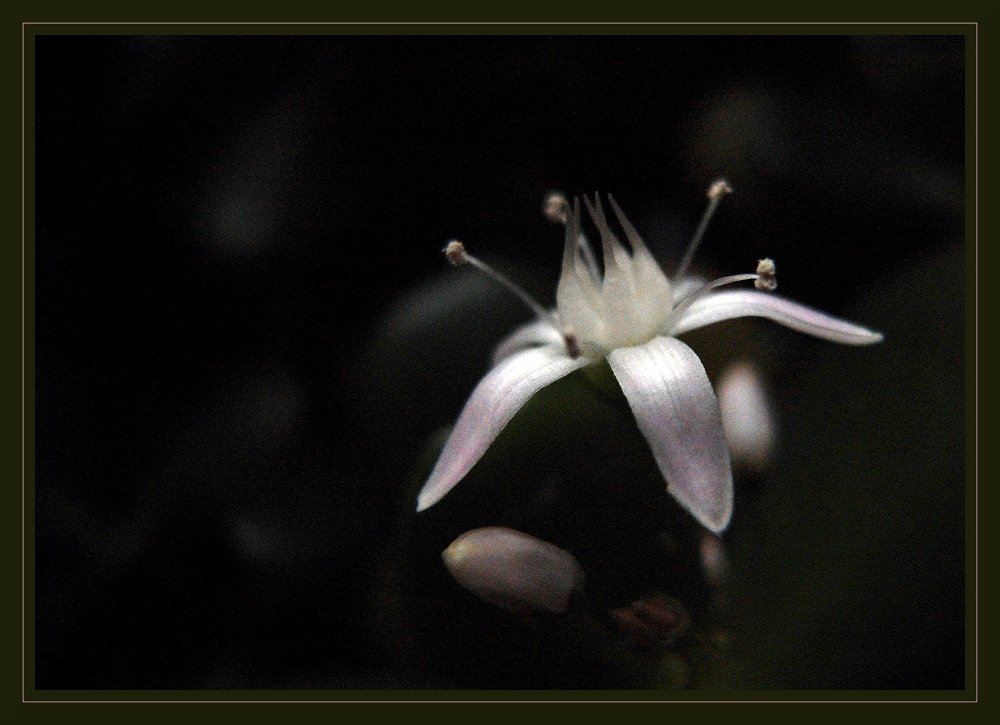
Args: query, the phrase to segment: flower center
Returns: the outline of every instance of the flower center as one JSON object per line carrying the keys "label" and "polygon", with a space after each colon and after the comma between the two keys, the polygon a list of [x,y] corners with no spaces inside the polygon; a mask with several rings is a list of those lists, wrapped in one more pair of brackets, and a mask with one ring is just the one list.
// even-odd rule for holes
{"label": "flower center", "polygon": [[601,359],[613,349],[641,345],[659,335],[669,335],[685,311],[698,299],[717,287],[736,282],[753,280],[757,289],[772,290],[776,287],[774,263],[769,259],[760,260],[756,273],[729,276],[696,287],[679,296],[674,295],[685,285],[684,275],[722,197],[732,191],[727,182],[718,179],[708,190],[708,204],[674,279],[675,289],[612,196],[607,199],[631,247],[630,252],[609,227],[599,195],[595,194],[594,203],[584,196],[584,204],[600,235],[603,255],[603,274],[587,237],[582,231],[579,199],[575,199],[571,212],[567,199],[558,192],[550,193],[542,207],[549,220],[564,224],[566,228],[563,268],[557,291],[557,311],[550,312],[510,279],[467,252],[461,242],[452,239],[443,250],[451,263],[457,266],[469,264],[504,286],[522,300],[538,317],[561,335],[569,358],[584,356]]}

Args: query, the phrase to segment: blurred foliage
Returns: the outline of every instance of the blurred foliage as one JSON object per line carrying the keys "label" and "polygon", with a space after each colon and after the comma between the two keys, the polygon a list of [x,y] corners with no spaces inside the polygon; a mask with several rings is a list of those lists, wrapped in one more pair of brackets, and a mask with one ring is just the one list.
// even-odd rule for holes
{"label": "blurred foliage", "polygon": [[961,246],[923,257],[866,294],[850,313],[886,333],[886,342],[870,350],[829,349],[806,375],[778,392],[785,432],[774,475],[740,514],[731,542],[735,573],[734,608],[741,613],[740,632],[745,686],[778,688],[963,689],[965,685],[965,436],[964,255]]}

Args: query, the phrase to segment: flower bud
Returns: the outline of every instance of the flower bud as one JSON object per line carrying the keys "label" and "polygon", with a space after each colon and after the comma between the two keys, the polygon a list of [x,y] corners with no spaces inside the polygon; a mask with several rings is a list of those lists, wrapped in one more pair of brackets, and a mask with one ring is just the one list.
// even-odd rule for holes
{"label": "flower bud", "polygon": [[768,396],[760,376],[756,369],[748,363],[739,362],[729,367],[720,378],[716,387],[723,427],[731,456],[734,462],[759,471],[767,468],[775,437],[775,426]]}
{"label": "flower bud", "polygon": [[561,614],[567,610],[571,593],[582,587],[585,578],[582,568],[570,553],[550,543],[512,529],[500,527],[486,527],[469,531],[458,537],[441,555],[450,573],[461,586],[487,602],[512,611],[544,610]]}
{"label": "flower bud", "polygon": [[718,587],[722,585],[726,577],[728,566],[728,561],[722,541],[718,536],[706,531],[702,531],[699,546],[699,555],[703,571],[706,579],[711,585]]}
{"label": "flower bud", "polygon": [[612,619],[623,634],[641,649],[650,649],[659,643],[668,644],[687,633],[690,627],[690,618],[682,604],[677,600],[657,591],[644,599],[637,600],[626,606],[609,610]]}

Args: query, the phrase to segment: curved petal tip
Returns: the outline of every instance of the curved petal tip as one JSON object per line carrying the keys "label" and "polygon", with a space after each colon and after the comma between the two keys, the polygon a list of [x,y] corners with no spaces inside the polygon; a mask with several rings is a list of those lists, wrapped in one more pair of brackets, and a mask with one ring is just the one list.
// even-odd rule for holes
{"label": "curved petal tip", "polygon": [[691,304],[674,326],[670,334],[677,335],[722,321],[749,316],[763,317],[800,332],[841,344],[856,345],[868,345],[880,342],[885,338],[882,334],[860,325],[840,319],[780,296],[753,290],[735,290],[708,294]]}
{"label": "curved petal tip", "polygon": [[685,344],[674,338],[658,337],[643,345],[616,349],[607,358],[635,416],[639,428],[649,444],[659,468],[668,484],[667,491],[705,527],[717,535],[726,529],[731,518],[733,503],[733,478],[718,403],[704,368],[696,354]]}
{"label": "curved petal tip", "polygon": [[466,404],[430,476],[418,495],[416,512],[427,509],[443,498],[474,466],[506,425],[523,405],[539,390],[592,361],[586,357],[569,358],[563,346],[551,345],[517,352],[499,362],[476,387]]}

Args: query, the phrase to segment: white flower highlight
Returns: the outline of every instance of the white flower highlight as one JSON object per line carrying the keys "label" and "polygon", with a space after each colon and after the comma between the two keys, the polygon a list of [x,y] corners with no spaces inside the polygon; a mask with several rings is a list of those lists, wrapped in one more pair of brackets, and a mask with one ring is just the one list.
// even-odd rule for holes
{"label": "white flower highlight", "polygon": [[[707,529],[720,534],[728,524],[732,513],[733,487],[731,468],[718,401],[698,356],[676,336],[720,321],[747,316],[764,317],[801,332],[844,344],[865,345],[882,341],[883,335],[761,290],[775,289],[775,264],[769,259],[760,260],[757,273],[733,275],[703,285],[684,276],[711,216],[722,197],[732,189],[723,181],[714,182],[709,191],[709,204],[675,278],[669,280],[610,194],[607,198],[632,250],[628,250],[609,227],[599,196],[583,201],[600,234],[603,256],[603,273],[581,228],[579,200],[567,218],[564,254],[555,311],[546,310],[512,282],[467,253],[460,242],[451,241],[445,251],[454,264],[471,264],[514,291],[535,311],[537,319],[517,329],[497,347],[493,368],[472,393],[418,499],[417,512],[438,502],[467,474],[514,415],[537,391],[579,368],[606,360],[618,381],[666,481],[667,491]],[[758,290],[717,291],[718,287],[753,280]]]}
{"label": "white flower highlight", "polygon": [[751,364],[742,361],[729,365],[716,382],[716,392],[720,407],[721,416],[730,455],[737,464],[741,463],[752,469],[760,471],[766,469],[776,436],[774,418],[769,400],[760,375]]}

